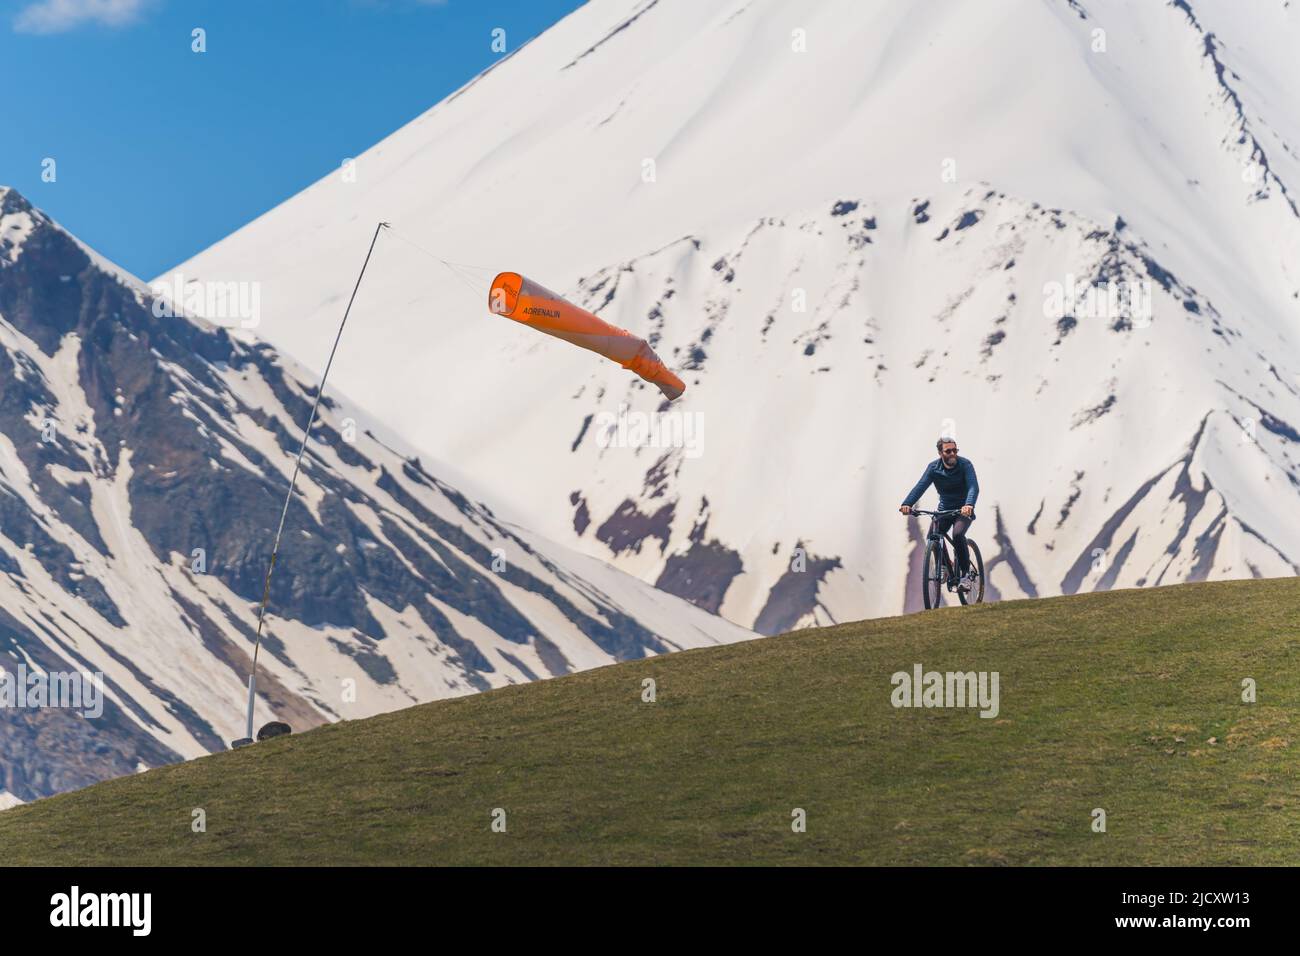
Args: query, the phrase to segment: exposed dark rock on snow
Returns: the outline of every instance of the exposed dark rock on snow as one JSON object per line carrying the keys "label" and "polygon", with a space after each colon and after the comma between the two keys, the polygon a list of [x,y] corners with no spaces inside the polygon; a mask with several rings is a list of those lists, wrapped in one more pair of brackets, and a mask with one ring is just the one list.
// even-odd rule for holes
{"label": "exposed dark rock on snow", "polygon": [[[72,709],[0,710],[0,786],[23,801],[224,746],[242,719],[241,697],[250,669],[256,612],[290,471],[316,394],[311,379],[265,344],[250,344],[214,325],[156,310],[148,291],[94,256],[11,189],[0,191],[0,425],[0,444],[13,448],[0,465],[0,664],[10,670],[25,662],[50,670],[104,672],[108,697],[104,717],[88,719]],[[636,616],[664,599],[608,567],[568,571],[569,555],[496,518],[492,510],[426,471],[418,460],[355,428],[355,413],[327,394],[309,443],[272,584],[259,678],[259,715],[281,717],[300,730],[331,720],[576,669],[570,660],[622,660],[674,649],[679,637],[659,634]],[[680,603],[695,625],[684,629],[688,641],[707,641],[711,627],[733,640],[745,633]],[[626,530],[610,533],[626,547],[640,543]]]}

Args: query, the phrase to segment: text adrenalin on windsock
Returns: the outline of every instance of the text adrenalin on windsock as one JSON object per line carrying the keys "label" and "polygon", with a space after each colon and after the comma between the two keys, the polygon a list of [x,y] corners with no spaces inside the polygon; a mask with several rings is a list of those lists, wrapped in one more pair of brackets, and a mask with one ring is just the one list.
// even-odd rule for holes
{"label": "text adrenalin on windsock", "polygon": [[517,273],[503,272],[494,278],[489,295],[489,310],[609,358],[658,387],[668,399],[673,400],[684,394],[685,386],[681,379],[668,369],[646,341],[621,328],[614,326]]}

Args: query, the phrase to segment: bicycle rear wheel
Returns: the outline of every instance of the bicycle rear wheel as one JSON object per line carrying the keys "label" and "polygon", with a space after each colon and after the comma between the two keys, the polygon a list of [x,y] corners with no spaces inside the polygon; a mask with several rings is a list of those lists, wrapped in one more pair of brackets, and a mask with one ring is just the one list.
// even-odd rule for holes
{"label": "bicycle rear wheel", "polygon": [[946,584],[946,557],[940,541],[929,541],[924,557],[922,586],[925,609],[934,609],[941,606],[943,588]]}
{"label": "bicycle rear wheel", "polygon": [[962,605],[983,603],[985,590],[984,577],[984,568],[980,551],[978,545],[968,538],[967,543],[970,561],[970,567],[974,575],[969,592],[959,591],[959,595]]}

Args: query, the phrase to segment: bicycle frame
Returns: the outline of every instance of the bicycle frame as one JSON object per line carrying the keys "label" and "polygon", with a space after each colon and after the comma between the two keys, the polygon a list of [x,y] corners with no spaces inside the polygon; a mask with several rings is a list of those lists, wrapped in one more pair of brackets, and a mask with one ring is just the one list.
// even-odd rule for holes
{"label": "bicycle frame", "polygon": [[[938,532],[937,527],[938,519],[942,517],[961,515],[960,509],[954,509],[942,511],[932,511],[917,509],[912,509],[909,515],[931,516],[930,526],[926,537],[927,541],[942,539],[955,548],[955,544],[947,532]],[[945,547],[945,559],[947,556]]]}

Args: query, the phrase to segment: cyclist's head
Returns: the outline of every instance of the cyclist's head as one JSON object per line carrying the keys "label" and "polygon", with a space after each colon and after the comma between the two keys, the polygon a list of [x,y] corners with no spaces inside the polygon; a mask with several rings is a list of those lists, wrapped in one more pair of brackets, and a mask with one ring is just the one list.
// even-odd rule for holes
{"label": "cyclist's head", "polygon": [[954,438],[946,436],[938,438],[936,444],[936,448],[945,461],[954,461],[957,455],[957,444]]}

